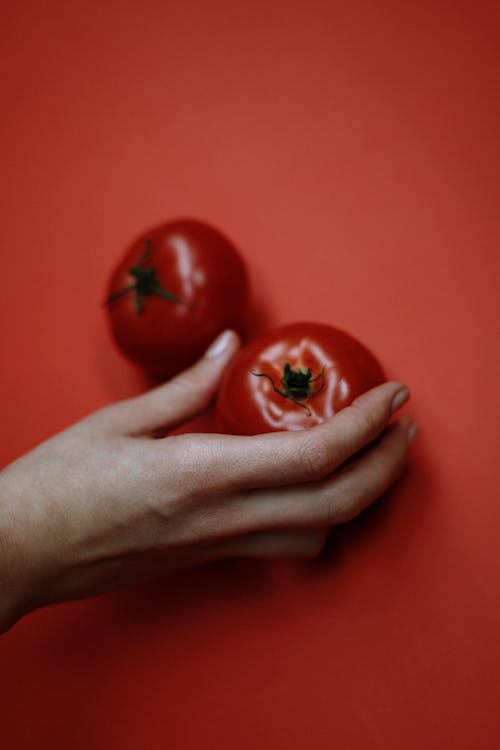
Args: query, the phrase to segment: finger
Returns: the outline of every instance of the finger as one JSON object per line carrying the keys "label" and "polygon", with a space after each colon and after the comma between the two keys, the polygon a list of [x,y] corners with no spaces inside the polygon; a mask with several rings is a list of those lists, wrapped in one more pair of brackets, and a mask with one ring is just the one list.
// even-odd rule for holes
{"label": "finger", "polygon": [[352,455],[377,438],[386,427],[391,416],[410,396],[406,386],[398,382],[388,382],[372,389],[359,397],[350,405],[322,424],[304,431],[273,433],[249,437],[239,436],[205,435],[201,444],[199,435],[183,436],[182,448],[186,460],[201,467],[205,464],[204,477],[216,487],[247,489],[255,487],[287,485],[302,482],[321,480],[330,474]]}
{"label": "finger", "polygon": [[233,557],[260,559],[292,557],[297,557],[310,559],[319,556],[323,550],[328,536],[328,530],[315,530],[293,531],[278,531],[254,532],[220,543],[213,548],[212,553],[214,559]]}
{"label": "finger", "polygon": [[233,330],[227,330],[215,339],[202,358],[191,367],[165,383],[139,396],[119,402],[103,410],[101,414],[107,421],[107,425],[112,431],[132,435],[152,433],[161,428],[168,428],[187,420],[202,412],[209,404],[216,392],[225,367],[240,346],[239,336]]}
{"label": "finger", "polygon": [[237,495],[231,505],[226,505],[225,523],[233,533],[270,528],[299,528],[332,526],[352,519],[389,489],[405,471],[412,424],[406,417],[388,427],[381,438],[361,455],[329,478],[316,483],[308,483],[291,487],[255,490]]}

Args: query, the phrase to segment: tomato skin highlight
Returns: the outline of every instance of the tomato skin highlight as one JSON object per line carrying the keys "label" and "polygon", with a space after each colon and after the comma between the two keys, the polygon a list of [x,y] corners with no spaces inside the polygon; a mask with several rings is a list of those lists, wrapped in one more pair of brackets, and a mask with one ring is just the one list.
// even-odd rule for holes
{"label": "tomato skin highlight", "polygon": [[[155,377],[168,378],[193,364],[220,332],[230,327],[244,337],[249,297],[249,281],[246,265],[236,248],[224,235],[208,224],[192,219],[180,219],[157,226],[142,234],[130,245],[109,279],[106,306],[111,333],[117,345],[124,355]],[[145,275],[145,270],[153,276],[155,283],[171,297],[155,292],[138,295],[131,287],[138,282],[138,274]]]}
{"label": "tomato skin highlight", "polygon": [[[329,325],[309,322],[296,322],[268,331],[241,349],[235,356],[226,370],[218,394],[215,419],[216,431],[227,434],[252,435],[277,431],[307,429],[324,421],[348,405],[362,393],[386,381],[384,371],[376,358],[363,344],[347,333]],[[312,395],[305,402],[307,408],[276,392],[273,385],[283,392],[281,380],[287,363],[297,371],[309,368],[312,378],[324,372],[311,386]]]}

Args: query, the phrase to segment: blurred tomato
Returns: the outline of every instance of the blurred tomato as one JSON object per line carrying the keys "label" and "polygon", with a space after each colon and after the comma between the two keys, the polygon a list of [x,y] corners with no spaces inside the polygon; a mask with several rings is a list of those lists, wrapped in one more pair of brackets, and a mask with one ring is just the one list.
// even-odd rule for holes
{"label": "blurred tomato", "polygon": [[222,330],[231,327],[240,333],[244,332],[249,292],[249,282],[244,262],[233,244],[216,229],[199,221],[187,219],[172,221],[147,231],[134,241],[112,274],[108,285],[107,310],[112,333],[118,346],[125,355],[154,376],[169,377],[191,365]]}

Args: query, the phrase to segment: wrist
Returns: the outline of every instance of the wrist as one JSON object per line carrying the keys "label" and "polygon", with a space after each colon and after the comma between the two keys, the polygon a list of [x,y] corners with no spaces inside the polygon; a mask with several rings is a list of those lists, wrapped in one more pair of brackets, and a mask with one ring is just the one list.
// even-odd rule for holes
{"label": "wrist", "polygon": [[19,512],[21,502],[9,481],[7,468],[0,473],[0,634],[4,633],[31,608],[27,605],[27,589],[24,572],[23,555],[21,555],[21,545],[17,538],[16,531],[16,508]]}

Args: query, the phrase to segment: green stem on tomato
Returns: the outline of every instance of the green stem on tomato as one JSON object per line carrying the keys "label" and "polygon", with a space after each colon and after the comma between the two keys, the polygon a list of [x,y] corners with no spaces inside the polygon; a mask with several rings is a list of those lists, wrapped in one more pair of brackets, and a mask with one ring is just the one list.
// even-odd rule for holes
{"label": "green stem on tomato", "polygon": [[165,289],[159,284],[154,267],[144,265],[149,258],[152,250],[152,240],[147,238],[145,251],[136,265],[131,268],[129,272],[135,279],[134,283],[123,288],[109,295],[106,301],[107,305],[129,292],[135,292],[135,305],[137,314],[142,314],[144,309],[143,297],[153,294],[160,296],[170,301],[182,302],[181,298],[169,291]]}
{"label": "green stem on tomato", "polygon": [[[298,405],[304,408],[310,417],[312,414],[311,410],[304,401],[308,401],[312,396],[321,391],[324,386],[324,367],[316,376],[312,377],[312,372],[310,368],[299,368],[293,369],[289,363],[285,363],[283,374],[280,380],[282,391],[276,386],[272,377],[265,373],[259,373],[253,370],[250,372],[257,377],[264,377],[270,381],[276,393]],[[321,385],[317,390],[311,386],[321,378]]]}

